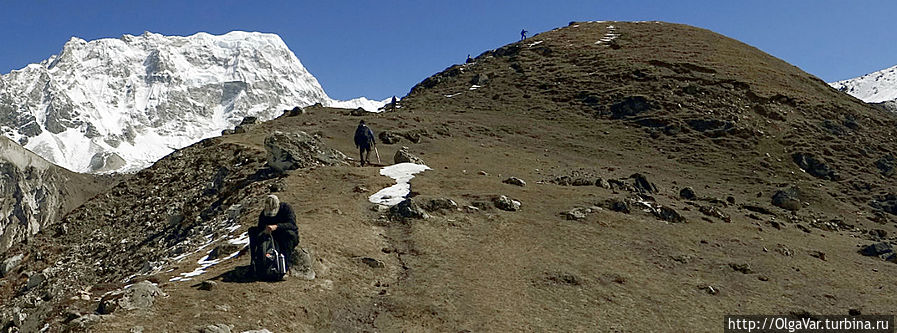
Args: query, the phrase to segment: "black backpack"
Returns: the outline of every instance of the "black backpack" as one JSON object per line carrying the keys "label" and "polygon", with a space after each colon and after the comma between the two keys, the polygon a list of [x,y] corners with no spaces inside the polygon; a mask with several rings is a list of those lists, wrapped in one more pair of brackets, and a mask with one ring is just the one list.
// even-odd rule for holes
{"label": "black backpack", "polygon": [[277,245],[273,237],[269,234],[264,234],[259,237],[260,241],[258,255],[260,257],[254,259],[256,274],[259,278],[266,280],[277,281],[282,280],[288,269],[285,257]]}

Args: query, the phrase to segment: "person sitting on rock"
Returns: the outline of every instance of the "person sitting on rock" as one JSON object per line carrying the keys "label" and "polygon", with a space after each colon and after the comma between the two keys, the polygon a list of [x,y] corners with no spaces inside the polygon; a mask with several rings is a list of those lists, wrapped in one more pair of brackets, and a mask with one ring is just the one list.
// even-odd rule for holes
{"label": "person sitting on rock", "polygon": [[374,134],[371,129],[366,126],[364,120],[361,120],[354,134],[354,141],[356,146],[360,151],[361,166],[365,166],[365,163],[370,164],[370,153],[376,144]]}
{"label": "person sitting on rock", "polygon": [[254,227],[249,227],[248,234],[250,241],[250,251],[254,269],[258,269],[259,260],[264,250],[260,248],[260,238],[270,236],[274,239],[278,251],[284,255],[287,264],[291,263],[291,257],[293,250],[299,243],[298,227],[297,226],[294,212],[290,205],[280,201],[276,195],[268,195],[264,200],[264,207],[258,218],[258,225]]}

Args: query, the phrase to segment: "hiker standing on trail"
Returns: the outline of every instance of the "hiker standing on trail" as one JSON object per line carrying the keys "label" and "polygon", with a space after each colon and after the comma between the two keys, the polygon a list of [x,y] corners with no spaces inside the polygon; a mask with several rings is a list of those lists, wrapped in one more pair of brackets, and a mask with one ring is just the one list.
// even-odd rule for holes
{"label": "hiker standing on trail", "polygon": [[250,239],[250,249],[253,265],[259,265],[263,249],[260,248],[260,238],[270,235],[274,240],[277,246],[278,251],[284,255],[287,264],[289,265],[293,249],[298,245],[299,241],[298,228],[293,210],[289,204],[281,202],[276,195],[268,195],[264,200],[264,207],[258,218],[258,225],[254,227],[250,227],[248,231],[248,235]]}
{"label": "hiker standing on trail", "polygon": [[364,120],[361,120],[355,132],[354,139],[355,145],[360,151],[361,166],[364,166],[366,162],[370,165],[370,161],[369,159],[371,150],[375,147],[376,143],[375,142],[374,134],[371,129],[366,126]]}
{"label": "hiker standing on trail", "polygon": [[520,33],[521,35],[521,41],[525,39],[526,39],[526,35],[528,31],[524,29],[522,29]]}

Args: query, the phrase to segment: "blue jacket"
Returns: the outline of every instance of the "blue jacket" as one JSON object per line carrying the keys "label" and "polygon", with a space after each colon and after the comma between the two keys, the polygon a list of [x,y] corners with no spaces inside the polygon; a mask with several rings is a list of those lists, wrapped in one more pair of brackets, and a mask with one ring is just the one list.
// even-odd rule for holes
{"label": "blue jacket", "polygon": [[355,131],[354,140],[356,147],[362,148],[369,149],[375,144],[375,138],[373,133],[371,129],[364,125],[359,125]]}

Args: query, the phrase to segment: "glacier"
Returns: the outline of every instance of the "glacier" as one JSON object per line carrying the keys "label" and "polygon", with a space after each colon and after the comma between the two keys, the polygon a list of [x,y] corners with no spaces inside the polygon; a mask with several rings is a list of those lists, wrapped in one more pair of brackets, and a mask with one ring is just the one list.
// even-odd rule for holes
{"label": "glacier", "polygon": [[332,100],[278,35],[269,33],[234,31],[221,35],[199,33],[189,36],[169,36],[148,32],[141,34],[87,41],[72,37],[63,47],[60,53],[41,62],[0,76],[0,133],[55,164],[76,172],[132,172],[143,168],[175,150],[209,137],[220,135],[221,131],[237,124],[247,115],[269,120],[296,106],[306,106],[318,103],[327,106],[364,109],[375,112],[389,100],[375,101],[362,97],[347,101]]}

